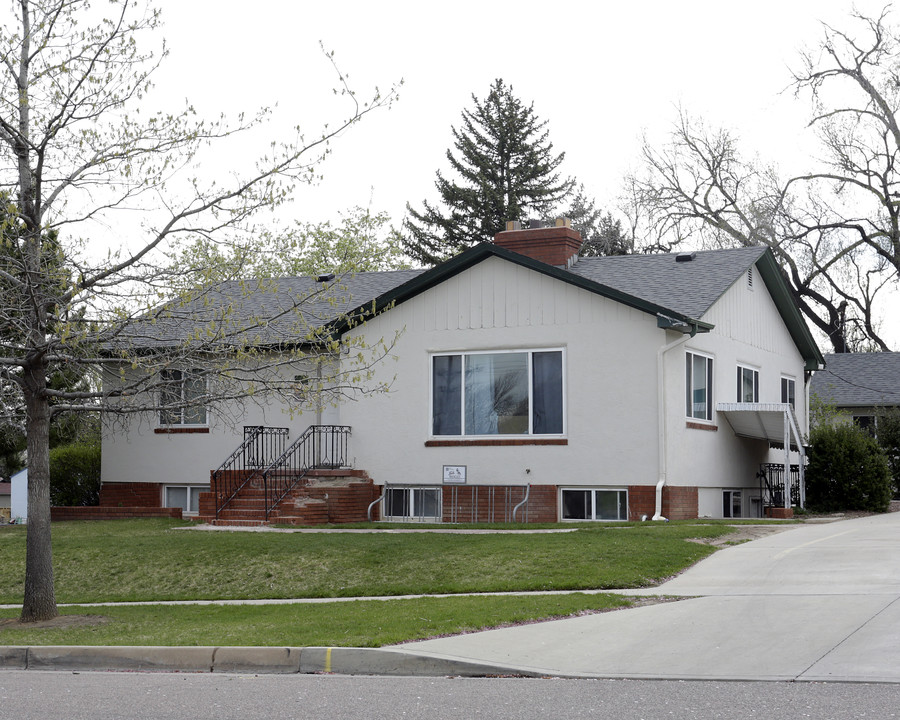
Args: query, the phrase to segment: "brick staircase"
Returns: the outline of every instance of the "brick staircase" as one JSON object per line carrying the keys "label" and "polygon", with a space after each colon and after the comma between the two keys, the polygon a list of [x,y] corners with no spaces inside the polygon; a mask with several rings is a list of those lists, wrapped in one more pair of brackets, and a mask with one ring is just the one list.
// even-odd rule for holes
{"label": "brick staircase", "polygon": [[368,505],[378,496],[375,486],[365,471],[346,469],[326,470],[312,470],[273,508],[267,524],[265,517],[265,493],[261,476],[253,477],[219,513],[219,519],[215,518],[215,496],[213,492],[201,493],[199,497],[199,520],[221,526],[238,526],[249,527],[270,524],[309,525],[366,521]]}

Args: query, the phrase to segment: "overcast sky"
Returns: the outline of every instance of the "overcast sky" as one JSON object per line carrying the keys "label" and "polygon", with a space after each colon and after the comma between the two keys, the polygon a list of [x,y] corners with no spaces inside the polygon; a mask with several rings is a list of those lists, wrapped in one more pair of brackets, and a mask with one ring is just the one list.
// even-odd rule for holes
{"label": "overcast sky", "polygon": [[[568,0],[498,3],[487,0],[446,3],[400,2],[296,2],[288,0],[231,1],[161,0],[171,55],[158,79],[159,89],[178,99],[186,96],[207,116],[278,104],[277,116],[286,123],[303,125],[312,136],[322,122],[346,115],[349,107],[329,93],[336,79],[318,44],[330,50],[362,98],[376,85],[384,89],[403,80],[399,102],[390,110],[368,118],[333,145],[333,155],[322,168],[326,178],[318,189],[298,192],[295,214],[305,220],[325,219],[350,206],[370,204],[400,220],[407,200],[416,204],[433,195],[434,171],[447,167],[444,155],[451,142],[450,130],[474,94],[483,99],[495,78],[503,78],[547,123],[555,148],[566,153],[565,171],[577,177],[604,206],[612,203],[625,173],[635,164],[641,132],[662,138],[678,107],[737,130],[748,147],[764,156],[797,163],[797,149],[813,151],[802,131],[808,107],[782,91],[788,85],[799,47],[821,39],[820,19],[845,26],[851,3],[837,0],[757,0],[753,3],[730,3],[719,0],[575,3]],[[882,2],[859,2],[860,10],[881,8]]]}
{"label": "overcast sky", "polygon": [[[350,108],[329,92],[337,80],[318,44],[330,50],[362,99],[377,85],[383,90],[404,81],[393,109],[372,114],[333,144],[333,154],[321,168],[325,178],[317,187],[298,190],[290,213],[300,221],[333,219],[339,211],[358,205],[389,213],[398,225],[408,202],[419,208],[424,198],[435,199],[434,171],[447,168],[445,154],[463,109],[471,106],[472,93],[483,99],[494,79],[503,78],[546,121],[555,150],[566,152],[564,171],[580,180],[603,207],[613,208],[624,175],[636,165],[641,133],[662,141],[680,106],[690,113],[735,130],[748,151],[778,162],[784,171],[803,170],[816,150],[809,133],[804,130],[810,108],[786,90],[801,47],[814,45],[822,38],[821,20],[846,29],[852,4],[844,0],[757,0],[751,4],[706,0],[578,3],[567,0],[500,2],[464,0],[452,3],[383,1],[301,2],[286,0],[232,1],[160,0],[171,55],[157,78],[158,93],[169,102],[189,98],[202,115],[213,116],[277,104],[275,134],[299,123],[313,137],[324,123],[345,117]],[[854,4],[862,12],[876,14],[885,3],[861,0]]]}

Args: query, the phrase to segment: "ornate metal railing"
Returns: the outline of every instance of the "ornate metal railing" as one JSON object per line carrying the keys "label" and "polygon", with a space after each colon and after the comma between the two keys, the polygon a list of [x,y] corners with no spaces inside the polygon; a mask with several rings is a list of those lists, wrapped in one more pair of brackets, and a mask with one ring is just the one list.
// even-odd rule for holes
{"label": "ornate metal railing", "polygon": [[[759,475],[764,507],[784,507],[785,489],[784,465],[776,463],[765,463],[760,466]],[[793,464],[790,468],[789,484],[791,505],[800,506],[800,480],[799,465]]]}
{"label": "ornate metal railing", "polygon": [[347,426],[327,425],[312,425],[302,435],[260,473],[264,483],[266,502],[266,520],[268,520],[272,510],[311,470],[315,469],[348,467],[348,447],[351,428]]}
{"label": "ornate metal railing", "polygon": [[269,466],[273,459],[279,457],[283,454],[289,432],[288,428],[279,428],[260,426],[244,426],[244,441],[212,474],[212,489],[215,495],[217,520],[220,512],[252,478],[259,475],[262,470]]}

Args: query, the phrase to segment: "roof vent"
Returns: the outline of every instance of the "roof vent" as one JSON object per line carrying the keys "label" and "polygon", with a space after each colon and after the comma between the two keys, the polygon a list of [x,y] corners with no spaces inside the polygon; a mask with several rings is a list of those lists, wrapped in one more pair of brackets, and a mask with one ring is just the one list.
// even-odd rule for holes
{"label": "roof vent", "polygon": [[676,254],[675,260],[677,263],[692,262],[696,257],[696,252],[685,252]]}
{"label": "roof vent", "polygon": [[335,273],[328,273],[326,274],[321,274],[315,277],[317,282],[322,283],[329,282],[335,278]]}
{"label": "roof vent", "polygon": [[539,229],[545,227],[545,222],[541,219],[530,219],[529,222],[529,229]]}

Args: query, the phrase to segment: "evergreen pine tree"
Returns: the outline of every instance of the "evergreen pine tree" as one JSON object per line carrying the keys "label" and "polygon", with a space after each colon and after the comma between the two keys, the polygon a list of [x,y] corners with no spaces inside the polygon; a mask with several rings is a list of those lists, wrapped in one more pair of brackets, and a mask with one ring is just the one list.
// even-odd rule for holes
{"label": "evergreen pine tree", "polygon": [[549,217],[559,207],[566,208],[573,199],[575,179],[561,176],[559,169],[565,153],[554,154],[545,122],[534,115],[533,105],[525,105],[502,80],[494,82],[486,99],[482,101],[473,95],[474,110],[463,110],[461,129],[453,128],[454,148],[447,151],[447,157],[457,179],[448,179],[438,170],[436,184],[441,204],[433,205],[426,201],[420,213],[407,204],[409,216],[405,223],[404,251],[412,258],[424,264],[433,265],[477,243],[491,240],[496,233],[504,230],[506,221]]}

